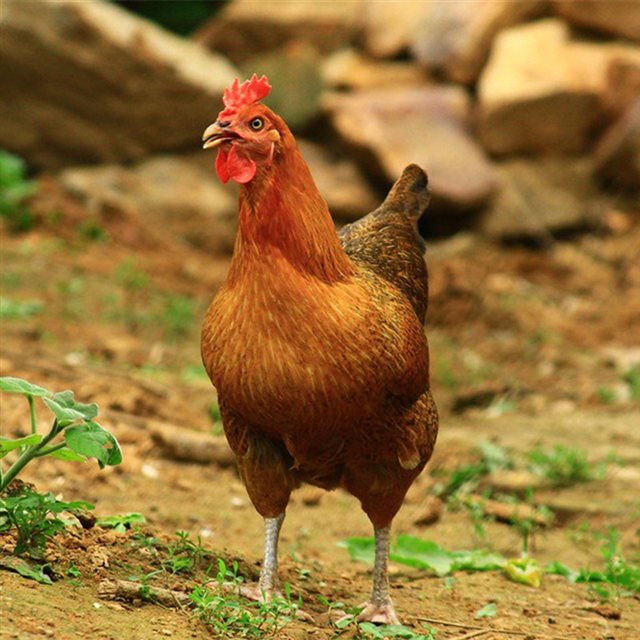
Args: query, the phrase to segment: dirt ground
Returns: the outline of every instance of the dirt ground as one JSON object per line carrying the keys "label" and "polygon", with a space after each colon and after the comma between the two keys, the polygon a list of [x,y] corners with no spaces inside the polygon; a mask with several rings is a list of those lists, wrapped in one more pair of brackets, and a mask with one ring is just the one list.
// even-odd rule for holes
{"label": "dirt ground", "polygon": [[[511,558],[520,554],[521,538],[509,524],[488,522],[484,540],[479,541],[467,512],[447,507],[432,525],[417,524],[440,476],[476,459],[478,444],[491,441],[517,457],[540,445],[546,448],[561,444],[586,451],[591,463],[607,467],[596,479],[564,488],[538,487],[533,500],[555,512],[555,524],[534,534],[532,554],[542,565],[558,560],[572,567],[602,568],[599,536],[614,526],[621,534],[625,556],[632,560],[640,551],[640,406],[627,374],[640,360],[640,265],[637,260],[640,232],[638,213],[611,212],[600,230],[553,243],[545,249],[494,245],[468,233],[428,244],[431,296],[427,327],[432,353],[433,390],[441,411],[441,430],[434,458],[410,492],[393,528],[457,550],[485,545]],[[216,397],[199,363],[198,329],[205,309],[225,273],[228,259],[210,257],[186,241],[180,219],[159,227],[152,218],[130,212],[102,211],[87,224],[87,212],[52,181],[45,181],[33,205],[38,224],[24,234],[1,233],[1,288],[6,307],[1,326],[0,375],[19,376],[56,391],[72,388],[80,401],[100,404],[100,422],[115,433],[124,449],[124,464],[100,472],[95,466],[44,459],[26,469],[24,479],[67,500],[92,501],[99,515],[141,512],[146,518],[143,534],[168,540],[178,531],[188,532],[214,554],[243,559],[248,575],[257,570],[263,546],[261,525],[227,456],[214,465],[180,461],[158,442],[158,425],[222,437],[209,408]],[[602,605],[584,584],[572,584],[561,576],[545,575],[540,589],[510,582],[499,572],[456,573],[452,580],[392,563],[392,594],[402,622],[418,631],[423,620],[436,630],[438,640],[470,638],[540,638],[633,640],[640,625],[640,601],[628,596]],[[54,566],[73,562],[81,571],[80,578],[63,577],[48,587],[0,570],[0,638],[114,639],[211,638],[211,632],[190,610],[114,601],[98,596],[102,580],[144,575],[153,565],[137,544],[134,531],[122,535],[98,528],[67,533],[50,551]],[[292,622],[276,638],[334,638],[338,633],[317,596],[354,606],[366,599],[370,584],[369,566],[355,561],[336,543],[350,536],[371,536],[369,524],[351,496],[304,488],[294,495],[282,533],[281,566],[284,580],[301,590],[303,606],[315,622]],[[13,436],[26,433],[29,412],[22,397],[1,397],[0,434]],[[475,613],[488,602],[497,605],[495,617],[475,619]],[[192,584],[184,577],[163,585],[188,592]],[[6,535],[0,547],[11,548]]]}

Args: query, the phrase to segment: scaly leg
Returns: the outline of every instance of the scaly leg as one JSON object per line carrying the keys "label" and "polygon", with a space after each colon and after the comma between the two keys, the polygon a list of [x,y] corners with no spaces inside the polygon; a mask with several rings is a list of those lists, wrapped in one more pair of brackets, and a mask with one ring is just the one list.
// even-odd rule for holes
{"label": "scaly leg", "polygon": [[274,596],[280,596],[280,582],[278,576],[278,569],[277,550],[280,531],[285,516],[284,512],[273,518],[264,518],[265,530],[265,544],[264,557],[260,573],[258,585],[245,585],[241,588],[241,592],[245,597],[256,600],[261,600],[264,598],[267,602]]}
{"label": "scaly leg", "polygon": [[373,586],[370,600],[359,615],[357,620],[389,625],[400,624],[389,594],[388,565],[390,538],[390,526],[380,528],[375,528],[375,561],[373,575]]}

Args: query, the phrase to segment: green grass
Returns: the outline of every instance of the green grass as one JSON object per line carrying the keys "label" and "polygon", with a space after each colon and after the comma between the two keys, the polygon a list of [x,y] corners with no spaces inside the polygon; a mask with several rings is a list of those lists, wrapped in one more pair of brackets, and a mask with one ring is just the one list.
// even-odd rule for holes
{"label": "green grass", "polygon": [[24,485],[18,493],[0,497],[0,533],[16,530],[16,544],[14,550],[14,555],[25,555],[33,558],[42,559],[48,542],[54,538],[67,524],[65,520],[58,516],[63,513],[80,510],[93,509],[93,505],[83,501],[65,502],[59,500],[51,493],[41,494]]}
{"label": "green grass", "polygon": [[549,480],[554,486],[563,487],[590,481],[598,477],[598,473],[594,466],[588,460],[586,454],[583,450],[562,445],[556,445],[551,449],[544,449],[539,446],[528,453],[528,457],[531,471],[536,474]]}
{"label": "green grass", "polygon": [[601,536],[602,544],[600,549],[604,564],[603,570],[594,570],[589,567],[583,567],[576,571],[571,569],[561,562],[554,562],[549,564],[546,569],[546,573],[561,575],[574,583],[587,583],[591,594],[598,599],[605,602],[614,601],[622,597],[640,597],[640,554],[636,554],[636,561],[628,561],[625,557],[620,546],[621,533],[611,527],[605,536]]}
{"label": "green grass", "polygon": [[22,159],[4,150],[0,150],[0,216],[6,223],[9,229],[14,232],[21,232],[28,231],[34,224],[35,218],[27,204],[27,199],[37,191],[36,183],[26,178],[26,165]]}
{"label": "green grass", "polygon": [[42,313],[44,309],[44,304],[38,300],[27,300],[21,301],[12,299],[5,297],[0,297],[0,319],[5,320],[24,320],[33,317]]}
{"label": "green grass", "polygon": [[272,599],[268,602],[247,601],[239,592],[244,578],[238,575],[238,565],[227,566],[223,560],[219,559],[217,573],[214,580],[195,587],[190,596],[198,615],[216,637],[228,639],[245,638],[259,640],[265,638],[278,638],[281,630],[295,618],[300,602],[292,599],[289,585],[285,584],[284,597]]}

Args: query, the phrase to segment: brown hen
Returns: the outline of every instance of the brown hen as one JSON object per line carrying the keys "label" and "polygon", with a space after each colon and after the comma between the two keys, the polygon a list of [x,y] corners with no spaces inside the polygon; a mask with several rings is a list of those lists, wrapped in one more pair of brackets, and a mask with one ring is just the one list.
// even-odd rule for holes
{"label": "brown hen", "polygon": [[225,108],[204,134],[205,148],[218,147],[217,171],[220,179],[240,182],[239,229],[228,277],[211,304],[202,329],[202,358],[217,392],[226,437],[237,458],[239,471],[255,508],[265,519],[265,553],[257,593],[265,597],[278,590],[277,540],[291,492],[303,482],[327,489],[342,487],[357,498],[375,528],[376,554],[371,598],[360,615],[361,620],[396,624],[397,618],[390,599],[387,572],[390,525],[408,489],[431,456],[438,429],[437,410],[429,388],[429,353],[423,326],[427,305],[427,272],[416,224],[429,202],[427,175],[415,164],[407,167],[381,207],[337,234],[326,206],[284,120],[258,101],[269,92],[268,82],[255,77],[241,85],[235,84],[225,94]]}

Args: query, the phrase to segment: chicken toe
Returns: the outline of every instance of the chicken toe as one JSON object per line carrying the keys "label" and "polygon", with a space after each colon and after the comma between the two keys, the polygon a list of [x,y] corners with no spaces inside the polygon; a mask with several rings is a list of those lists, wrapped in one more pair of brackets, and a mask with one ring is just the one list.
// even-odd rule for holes
{"label": "chicken toe", "polygon": [[370,602],[365,604],[364,608],[358,616],[358,622],[369,622],[386,625],[396,625],[400,624],[399,620],[396,614],[393,604],[389,598],[385,603],[376,603]]}

